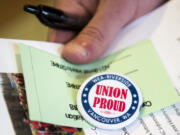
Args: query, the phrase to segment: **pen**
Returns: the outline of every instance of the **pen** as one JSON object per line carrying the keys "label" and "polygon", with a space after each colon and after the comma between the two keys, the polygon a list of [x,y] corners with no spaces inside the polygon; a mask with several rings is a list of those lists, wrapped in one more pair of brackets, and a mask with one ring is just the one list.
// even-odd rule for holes
{"label": "pen", "polygon": [[88,22],[88,20],[81,17],[76,16],[71,14],[66,13],[62,11],[48,6],[42,5],[35,6],[31,5],[25,5],[24,7],[24,11],[25,11],[32,14],[36,15],[40,22],[47,26],[51,28],[56,29],[66,30],[75,31],[79,32]]}

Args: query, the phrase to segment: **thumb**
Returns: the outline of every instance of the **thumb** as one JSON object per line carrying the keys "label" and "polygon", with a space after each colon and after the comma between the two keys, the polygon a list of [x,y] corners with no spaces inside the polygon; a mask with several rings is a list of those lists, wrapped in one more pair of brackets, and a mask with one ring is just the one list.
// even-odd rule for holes
{"label": "thumb", "polygon": [[98,58],[104,53],[118,32],[119,32],[120,28],[127,24],[133,17],[136,7],[134,4],[134,0],[112,0],[114,1],[106,0],[101,0],[94,16],[90,22],[88,24],[75,38],[65,45],[62,51],[62,56],[67,60],[73,63],[78,64],[84,64],[89,63],[96,60]]}

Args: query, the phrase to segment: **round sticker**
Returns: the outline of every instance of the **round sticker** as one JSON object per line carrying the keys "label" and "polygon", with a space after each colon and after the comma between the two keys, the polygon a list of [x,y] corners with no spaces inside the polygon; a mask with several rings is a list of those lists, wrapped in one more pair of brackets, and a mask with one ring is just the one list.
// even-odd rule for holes
{"label": "round sticker", "polygon": [[82,84],[78,93],[77,100],[78,109],[84,118],[86,120],[91,124],[98,128],[105,129],[119,129],[128,125],[131,123],[138,117],[139,113],[143,100],[142,101],[142,96],[138,87],[128,78],[123,75],[118,74],[114,73],[102,73],[91,77]]}

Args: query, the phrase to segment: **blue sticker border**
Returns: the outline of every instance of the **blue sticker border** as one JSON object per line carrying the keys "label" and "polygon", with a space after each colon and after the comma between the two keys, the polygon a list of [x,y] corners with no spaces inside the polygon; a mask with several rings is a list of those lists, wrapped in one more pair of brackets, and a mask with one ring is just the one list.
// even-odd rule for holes
{"label": "blue sticker border", "polygon": [[[139,102],[139,98],[138,93],[134,85],[128,80],[122,76],[120,76],[116,74],[102,74],[104,75],[100,75],[93,78],[84,86],[81,96],[81,102],[83,107],[85,111],[90,117],[96,121],[97,121],[101,123],[108,124],[118,124],[128,120],[130,118],[131,118],[136,111],[138,107]],[[92,87],[97,83],[104,80],[115,80],[120,82],[127,86],[131,93],[132,97],[132,102],[130,107],[128,111],[124,114],[118,117],[111,117],[113,118],[104,117],[98,114],[94,111],[93,110],[90,106],[88,96],[89,98],[89,93]],[[127,82],[132,85],[128,85],[124,82]],[[113,76],[113,78],[109,78],[109,76]],[[96,79],[98,80],[98,81],[92,81]],[[97,78],[102,78],[99,80]],[[87,96],[82,96],[85,95]]]}

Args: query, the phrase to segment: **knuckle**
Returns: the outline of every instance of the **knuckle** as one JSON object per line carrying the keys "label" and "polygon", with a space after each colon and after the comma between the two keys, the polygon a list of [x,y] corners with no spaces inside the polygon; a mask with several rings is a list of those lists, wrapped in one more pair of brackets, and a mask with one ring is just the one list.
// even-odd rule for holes
{"label": "knuckle", "polygon": [[104,39],[104,37],[101,31],[96,27],[92,26],[89,26],[85,28],[86,29],[82,31],[81,34],[89,36],[91,38],[102,42]]}

